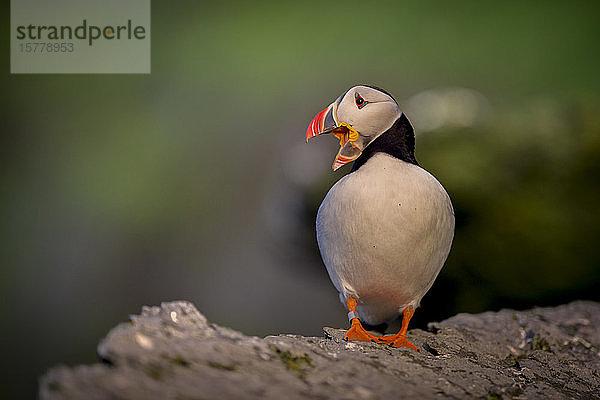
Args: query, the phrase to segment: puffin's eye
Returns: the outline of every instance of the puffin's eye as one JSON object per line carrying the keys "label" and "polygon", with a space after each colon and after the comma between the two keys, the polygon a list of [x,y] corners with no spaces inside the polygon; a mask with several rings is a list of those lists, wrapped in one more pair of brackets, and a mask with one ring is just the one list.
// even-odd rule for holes
{"label": "puffin's eye", "polygon": [[355,92],[355,102],[358,108],[360,109],[364,107],[367,103],[359,94],[358,92]]}

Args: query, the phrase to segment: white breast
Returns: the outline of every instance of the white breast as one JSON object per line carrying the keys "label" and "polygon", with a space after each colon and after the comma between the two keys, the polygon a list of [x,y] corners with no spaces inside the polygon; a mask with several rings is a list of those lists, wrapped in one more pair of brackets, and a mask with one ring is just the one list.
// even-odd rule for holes
{"label": "white breast", "polygon": [[317,238],[322,257],[332,280],[343,302],[349,295],[359,300],[359,316],[364,323],[377,324],[393,319],[407,306],[418,307],[420,300],[430,288],[448,256],[454,232],[454,215],[451,202],[448,195],[440,183],[424,169],[379,152],[356,171],[344,177],[330,189],[319,209],[317,217]]}

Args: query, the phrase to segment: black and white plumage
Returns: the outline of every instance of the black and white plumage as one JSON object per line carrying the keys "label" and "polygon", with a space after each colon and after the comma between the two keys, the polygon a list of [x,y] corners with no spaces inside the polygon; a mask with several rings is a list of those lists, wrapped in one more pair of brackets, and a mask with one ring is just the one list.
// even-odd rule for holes
{"label": "black and white plumage", "polygon": [[341,147],[333,166],[334,170],[354,160],[353,169],[335,184],[326,195],[318,211],[316,225],[319,248],[330,277],[340,294],[340,300],[345,303],[352,298],[358,302],[357,315],[361,322],[376,325],[393,320],[406,309],[414,310],[431,287],[449,254],[454,232],[454,212],[449,196],[436,178],[418,165],[414,155],[414,131],[408,119],[400,110],[395,100],[387,92],[374,87],[361,85],[351,88],[315,117],[307,132],[307,139],[322,133],[332,133],[339,138]]}

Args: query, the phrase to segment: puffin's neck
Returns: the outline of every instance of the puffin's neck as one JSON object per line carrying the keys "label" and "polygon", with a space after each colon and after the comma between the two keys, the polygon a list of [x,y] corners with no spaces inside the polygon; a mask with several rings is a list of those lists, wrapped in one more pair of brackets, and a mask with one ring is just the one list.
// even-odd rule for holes
{"label": "puffin's neck", "polygon": [[414,130],[411,124],[403,112],[402,114],[389,129],[378,137],[371,143],[367,146],[360,156],[354,162],[351,172],[358,170],[364,164],[376,153],[385,153],[406,162],[418,165],[414,154],[415,142]]}

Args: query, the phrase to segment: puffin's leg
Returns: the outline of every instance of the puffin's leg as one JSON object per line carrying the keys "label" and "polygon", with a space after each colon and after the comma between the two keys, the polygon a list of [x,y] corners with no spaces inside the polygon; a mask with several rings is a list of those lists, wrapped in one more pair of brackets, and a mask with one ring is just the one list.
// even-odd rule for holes
{"label": "puffin's leg", "polygon": [[407,347],[411,348],[416,351],[418,351],[418,349],[415,345],[408,341],[407,336],[407,331],[410,320],[414,313],[414,309],[411,307],[406,307],[403,312],[402,325],[400,330],[397,334],[390,336],[385,336],[378,338],[378,343],[385,343],[397,348],[402,347]]}
{"label": "puffin's leg", "polygon": [[357,302],[353,297],[349,297],[346,302],[349,311],[348,315],[351,322],[351,326],[344,336],[344,340],[351,341],[376,342],[378,337],[371,334],[364,329],[355,313],[357,308]]}

